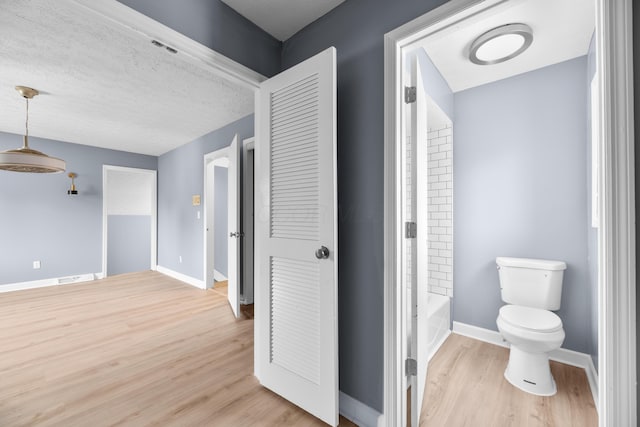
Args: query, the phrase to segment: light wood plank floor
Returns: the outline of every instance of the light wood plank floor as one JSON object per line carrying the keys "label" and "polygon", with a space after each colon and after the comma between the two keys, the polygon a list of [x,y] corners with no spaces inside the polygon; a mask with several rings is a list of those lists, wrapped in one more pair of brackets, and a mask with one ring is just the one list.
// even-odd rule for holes
{"label": "light wood plank floor", "polygon": [[[202,291],[155,272],[142,272],[81,284],[21,291],[0,294],[0,426],[205,426],[322,426],[322,422],[259,385],[253,374],[253,320],[233,318],[225,297],[214,291]],[[341,418],[340,425],[353,426],[349,421]]]}
{"label": "light wood plank floor", "polygon": [[476,427],[510,426],[585,427],[598,425],[596,410],[584,370],[552,361],[551,369],[558,387],[558,393],[551,397],[539,397],[524,392],[514,387],[504,379],[503,374],[508,362],[508,349],[455,334],[451,334],[429,364],[427,383],[420,421],[420,426],[451,427],[471,426]]}

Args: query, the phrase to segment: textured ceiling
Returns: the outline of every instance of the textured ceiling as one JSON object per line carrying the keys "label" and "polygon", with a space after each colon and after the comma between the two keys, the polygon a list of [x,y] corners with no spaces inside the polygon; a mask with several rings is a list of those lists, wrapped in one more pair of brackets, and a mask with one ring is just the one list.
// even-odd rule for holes
{"label": "textured ceiling", "polygon": [[305,27],[345,1],[345,0],[222,0],[222,1],[280,41],[284,41]]}
{"label": "textured ceiling", "polygon": [[153,45],[148,37],[80,6],[70,0],[11,0],[0,3],[0,131],[22,134],[24,130],[25,102],[14,89],[17,84],[33,87],[42,92],[30,104],[30,135],[51,139],[152,155],[160,155],[249,114],[254,110],[254,92],[231,83],[209,69],[178,53],[174,54]]}
{"label": "textured ceiling", "polygon": [[[451,89],[455,92],[502,79],[587,54],[591,38],[595,28],[595,2],[586,0],[514,0],[500,4],[488,11],[474,16],[463,23],[453,25],[425,39],[422,46],[448,83]],[[532,45],[520,56],[499,64],[483,66],[471,63],[468,57],[469,46],[476,37],[491,29],[509,23],[525,23],[532,28],[534,37]]]}

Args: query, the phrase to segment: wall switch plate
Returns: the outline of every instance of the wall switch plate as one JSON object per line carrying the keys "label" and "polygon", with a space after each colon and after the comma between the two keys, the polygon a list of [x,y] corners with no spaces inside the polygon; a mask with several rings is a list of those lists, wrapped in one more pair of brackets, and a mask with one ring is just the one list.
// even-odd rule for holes
{"label": "wall switch plate", "polygon": [[182,263],[182,256],[179,256],[179,263]]}
{"label": "wall switch plate", "polygon": [[40,269],[41,267],[41,262],[39,261],[33,261],[33,269]]}
{"label": "wall switch plate", "polygon": [[200,219],[201,217],[200,211],[197,211],[197,219]]}

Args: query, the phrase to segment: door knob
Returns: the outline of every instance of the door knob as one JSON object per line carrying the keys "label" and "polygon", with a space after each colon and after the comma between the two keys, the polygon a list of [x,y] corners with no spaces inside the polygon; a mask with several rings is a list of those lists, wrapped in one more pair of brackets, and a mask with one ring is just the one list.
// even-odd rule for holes
{"label": "door knob", "polygon": [[328,248],[324,246],[321,246],[320,248],[316,250],[315,255],[317,259],[325,259],[329,258],[330,252]]}
{"label": "door knob", "polygon": [[240,232],[230,232],[230,237],[233,237],[240,238],[244,236],[244,233]]}

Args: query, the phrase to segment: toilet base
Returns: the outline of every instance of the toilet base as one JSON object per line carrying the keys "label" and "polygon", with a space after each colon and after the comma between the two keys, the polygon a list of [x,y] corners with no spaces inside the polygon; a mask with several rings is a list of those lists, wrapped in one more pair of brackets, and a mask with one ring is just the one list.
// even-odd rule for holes
{"label": "toilet base", "polygon": [[504,374],[505,378],[514,386],[524,391],[535,395],[544,396],[551,396],[556,394],[557,388],[551,372],[547,353],[532,353],[524,351],[512,344],[510,349],[509,362]]}

